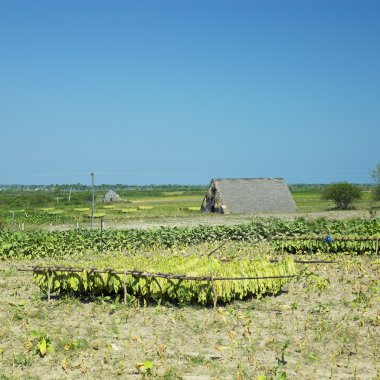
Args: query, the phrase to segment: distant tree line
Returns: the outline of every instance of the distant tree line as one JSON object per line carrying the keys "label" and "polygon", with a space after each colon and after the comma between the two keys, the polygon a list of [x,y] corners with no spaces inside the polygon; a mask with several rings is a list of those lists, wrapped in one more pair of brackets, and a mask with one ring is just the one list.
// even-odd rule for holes
{"label": "distant tree line", "polygon": [[[137,191],[155,191],[160,192],[185,191],[190,191],[190,192],[207,190],[208,185],[189,185],[173,184],[153,185],[155,184],[147,185],[103,184],[95,184],[95,188],[98,190],[107,191],[110,189],[116,190]],[[56,184],[44,185],[0,185],[0,191],[11,192],[28,192],[32,191],[34,192],[43,191],[52,192],[56,191],[65,192],[73,192],[91,190],[93,186],[89,185],[85,185],[79,183],[75,184],[66,184],[60,185]]]}
{"label": "distant tree line", "polygon": [[[89,186],[80,186],[76,185],[54,185],[34,187],[28,186],[8,186],[5,188],[1,186],[0,197],[0,208],[7,208],[12,209],[23,208],[46,207],[56,206],[59,202],[59,206],[68,205],[80,205],[91,202],[92,198],[92,188]],[[173,196],[193,195],[200,196],[206,193],[207,186],[169,185],[131,186],[127,185],[110,185],[101,185],[95,187],[95,200],[100,201],[109,189],[115,190],[125,200],[135,197],[159,197],[168,195]]]}
{"label": "distant tree line", "polygon": [[63,195],[56,192],[34,192],[10,193],[0,192],[0,207],[6,207],[11,209],[22,208],[44,207],[53,206],[58,203],[61,205],[80,205],[87,202],[91,202],[92,196],[91,191],[87,191],[83,192],[77,192],[72,194],[69,202],[68,194]]}

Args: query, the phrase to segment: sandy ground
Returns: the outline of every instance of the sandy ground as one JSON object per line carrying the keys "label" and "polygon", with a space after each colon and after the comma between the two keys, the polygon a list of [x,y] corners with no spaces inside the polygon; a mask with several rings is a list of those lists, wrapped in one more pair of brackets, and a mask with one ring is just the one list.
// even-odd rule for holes
{"label": "sandy ground", "polygon": [[[161,217],[158,219],[154,218],[119,220],[104,220],[103,229],[112,228],[118,229],[135,228],[139,228],[143,229],[152,228],[158,228],[162,226],[169,227],[181,227],[203,225],[215,226],[220,225],[231,225],[251,223],[254,218],[278,218],[286,220],[293,220],[297,218],[302,217],[309,220],[323,217],[328,219],[341,220],[355,218],[369,218],[369,211],[361,210],[350,210],[346,211],[330,211],[303,213],[304,212],[288,213],[283,213],[237,214],[224,215],[216,214],[195,214],[184,217],[173,217],[169,218]],[[62,230],[76,228],[75,224],[52,225],[43,227],[52,230]],[[80,228],[89,228],[91,223],[81,223]],[[100,221],[95,219],[94,228],[100,228]]]}
{"label": "sandy ground", "polygon": [[[29,262],[0,262],[0,379],[134,379],[151,378],[174,379],[257,379],[260,374],[276,379],[380,379],[380,262],[378,258],[363,257],[353,260],[346,257],[338,264],[308,266],[308,270],[318,272],[319,276],[292,280],[279,295],[221,305],[216,309],[199,307],[157,306],[134,302],[128,306],[101,297],[83,300],[72,297],[55,298],[48,302],[33,283],[31,273],[16,271],[15,266],[28,266]],[[52,348],[43,357],[36,353],[43,336]]]}

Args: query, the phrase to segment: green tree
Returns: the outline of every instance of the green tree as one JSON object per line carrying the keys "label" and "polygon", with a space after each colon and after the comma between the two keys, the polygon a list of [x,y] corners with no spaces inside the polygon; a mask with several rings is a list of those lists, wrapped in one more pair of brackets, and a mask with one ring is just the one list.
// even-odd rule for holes
{"label": "green tree", "polygon": [[361,198],[362,192],[360,188],[352,184],[345,182],[339,182],[328,185],[323,189],[321,198],[325,200],[329,200],[334,202],[337,209],[346,210],[351,206],[353,202]]}
{"label": "green tree", "polygon": [[375,185],[372,191],[373,200],[376,201],[380,201],[380,183],[379,183]]}
{"label": "green tree", "polygon": [[380,162],[371,172],[371,176],[376,183],[373,189],[372,195],[374,201],[380,201]]}
{"label": "green tree", "polygon": [[380,183],[380,162],[371,172],[371,176],[375,182]]}

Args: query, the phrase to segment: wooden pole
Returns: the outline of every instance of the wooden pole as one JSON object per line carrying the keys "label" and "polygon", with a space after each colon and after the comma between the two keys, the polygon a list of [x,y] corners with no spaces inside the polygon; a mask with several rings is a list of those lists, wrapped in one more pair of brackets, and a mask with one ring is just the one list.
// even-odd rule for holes
{"label": "wooden pole", "polygon": [[124,296],[124,303],[126,306],[127,301],[127,297],[126,282],[126,272],[124,269],[123,276],[123,280]]}
{"label": "wooden pole", "polygon": [[51,292],[52,287],[53,283],[54,276],[54,272],[51,272],[51,276],[49,281],[48,294],[48,302],[50,302]]}
{"label": "wooden pole", "polygon": [[100,250],[102,253],[103,245],[103,217],[101,217],[100,232]]}
{"label": "wooden pole", "polygon": [[93,228],[94,222],[94,217],[95,201],[95,197],[94,180],[94,173],[91,173],[92,181],[92,205],[91,222],[91,229]]}
{"label": "wooden pole", "polygon": [[222,247],[228,242],[226,241],[223,242],[223,243],[209,253],[207,254],[208,258],[214,253]]}
{"label": "wooden pole", "polygon": [[[129,275],[148,278],[153,277],[182,280],[193,281],[223,281],[246,280],[257,280],[274,279],[293,278],[298,276],[296,275],[279,275],[275,276],[239,277],[221,277],[199,276],[188,276],[184,274],[161,273],[159,272],[153,273],[137,270],[114,270],[111,268],[98,269],[94,268],[86,268],[88,274],[95,273],[100,273],[123,274],[125,273]],[[39,273],[44,272],[47,270],[51,271],[62,272],[67,272],[71,273],[78,272],[82,272],[86,269],[82,268],[62,267],[58,266],[54,267],[43,267],[35,266],[37,267],[25,268],[17,268],[18,271],[27,271]]]}
{"label": "wooden pole", "polygon": [[213,305],[214,309],[216,308],[217,304],[217,300],[218,296],[217,295],[215,283],[213,278],[212,273],[210,277],[212,286],[214,302]]}

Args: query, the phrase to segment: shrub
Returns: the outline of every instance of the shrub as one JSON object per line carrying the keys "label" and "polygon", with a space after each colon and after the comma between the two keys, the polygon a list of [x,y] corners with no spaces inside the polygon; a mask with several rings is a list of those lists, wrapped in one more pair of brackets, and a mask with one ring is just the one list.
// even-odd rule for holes
{"label": "shrub", "polygon": [[362,193],[361,189],[354,185],[346,182],[341,182],[337,183],[334,183],[327,186],[323,189],[322,195],[321,199],[333,201],[335,204],[337,209],[346,210],[351,206],[353,202],[361,198]]}
{"label": "shrub", "polygon": [[371,172],[371,176],[375,182],[380,183],[380,162]]}
{"label": "shrub", "polygon": [[375,201],[380,201],[380,183],[374,186],[372,194],[374,202]]}

